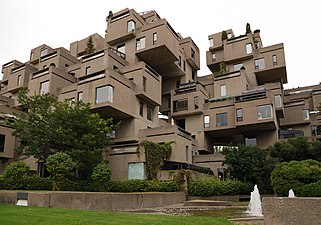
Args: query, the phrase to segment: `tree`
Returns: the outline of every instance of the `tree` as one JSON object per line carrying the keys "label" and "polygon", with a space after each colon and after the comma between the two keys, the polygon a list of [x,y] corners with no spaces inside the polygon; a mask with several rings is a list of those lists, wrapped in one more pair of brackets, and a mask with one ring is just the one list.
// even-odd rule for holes
{"label": "tree", "polygon": [[61,190],[61,186],[66,179],[71,176],[72,172],[76,165],[72,160],[70,156],[67,154],[63,152],[58,152],[54,154],[49,156],[46,161],[46,164],[48,172],[52,175],[53,181],[53,191],[59,191]]}
{"label": "tree", "polygon": [[246,34],[251,33],[251,28],[249,23],[247,23],[246,26]]}
{"label": "tree", "polygon": [[13,162],[8,165],[5,169],[1,177],[5,179],[5,182],[8,189],[23,189],[24,187],[24,177],[26,177],[28,173],[30,168],[25,163],[21,161],[16,161],[18,162]]}
{"label": "tree", "polygon": [[270,175],[273,169],[276,162],[270,155],[268,151],[254,146],[247,146],[241,145],[237,147],[227,147],[223,148],[222,153],[226,157],[222,164],[227,165],[227,169],[232,179],[233,178],[253,185],[257,184],[259,187],[261,192],[264,193],[272,192],[270,181]]}
{"label": "tree", "polygon": [[100,191],[104,191],[106,190],[106,186],[109,181],[110,181],[111,175],[111,170],[109,166],[107,161],[104,161],[96,165],[91,176],[92,180],[93,180],[100,185],[99,186]]}
{"label": "tree", "polygon": [[304,186],[308,184],[315,183],[321,180],[321,162],[313,160],[305,160],[301,161],[295,161],[285,162],[278,164],[272,172],[271,177],[272,185],[275,192],[280,195],[287,196],[290,189],[293,189],[295,193],[299,194]]}
{"label": "tree", "polygon": [[115,127],[112,122],[112,119],[104,120],[97,114],[90,113],[90,105],[82,102],[72,102],[68,101],[60,102],[56,97],[49,93],[38,95],[28,96],[28,90],[24,88],[18,93],[18,100],[21,105],[23,113],[15,120],[10,124],[15,130],[12,134],[21,140],[18,152],[22,153],[28,156],[33,156],[44,162],[51,155],[57,152],[64,152],[71,156],[74,162],[76,162],[80,178],[87,178],[91,175],[93,167],[102,160],[102,153],[110,143],[106,138],[106,134],[110,133]]}
{"label": "tree", "polygon": [[88,54],[94,53],[96,49],[94,47],[92,39],[92,36],[90,36],[88,37],[87,46],[85,52],[86,56]]}
{"label": "tree", "polygon": [[222,43],[223,41],[228,39],[227,32],[225,31],[223,31],[221,37]]}

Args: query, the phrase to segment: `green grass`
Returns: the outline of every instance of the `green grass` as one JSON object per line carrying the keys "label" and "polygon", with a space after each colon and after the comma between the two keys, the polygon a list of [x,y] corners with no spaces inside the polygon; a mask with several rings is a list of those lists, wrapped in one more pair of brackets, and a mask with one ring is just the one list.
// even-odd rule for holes
{"label": "green grass", "polygon": [[132,224],[139,225],[183,225],[232,225],[232,223],[225,219],[220,218],[185,216],[150,215],[145,215],[125,213],[91,211],[72,210],[70,209],[43,208],[39,207],[27,207],[3,204],[0,204],[0,225],[30,225],[34,224],[41,225],[93,225],[97,224],[120,225],[128,225]]}

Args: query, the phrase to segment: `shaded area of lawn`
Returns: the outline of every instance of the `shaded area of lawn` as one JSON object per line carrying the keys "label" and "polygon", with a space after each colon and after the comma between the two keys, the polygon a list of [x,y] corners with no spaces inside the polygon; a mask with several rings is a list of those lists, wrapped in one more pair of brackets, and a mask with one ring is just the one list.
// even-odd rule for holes
{"label": "shaded area of lawn", "polygon": [[0,204],[0,217],[1,225],[28,225],[32,224],[43,225],[92,225],[96,224],[121,225],[125,224],[128,225],[132,224],[139,225],[182,225],[232,225],[232,223],[225,219],[199,216],[176,216],[154,215],[141,215],[125,213],[108,212],[86,211],[66,209],[47,208],[35,207],[26,207],[4,204]]}

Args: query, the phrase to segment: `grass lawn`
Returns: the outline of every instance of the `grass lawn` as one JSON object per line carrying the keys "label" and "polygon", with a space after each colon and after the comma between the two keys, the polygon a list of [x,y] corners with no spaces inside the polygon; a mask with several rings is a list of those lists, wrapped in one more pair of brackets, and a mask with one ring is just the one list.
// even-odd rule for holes
{"label": "grass lawn", "polygon": [[66,209],[47,208],[37,207],[27,207],[4,204],[0,204],[0,225],[30,225],[34,224],[41,225],[93,225],[97,224],[120,225],[128,225],[132,224],[139,225],[183,225],[232,225],[232,223],[225,219],[218,218],[191,216],[177,216],[155,215],[145,215],[125,213],[90,211],[86,211]]}

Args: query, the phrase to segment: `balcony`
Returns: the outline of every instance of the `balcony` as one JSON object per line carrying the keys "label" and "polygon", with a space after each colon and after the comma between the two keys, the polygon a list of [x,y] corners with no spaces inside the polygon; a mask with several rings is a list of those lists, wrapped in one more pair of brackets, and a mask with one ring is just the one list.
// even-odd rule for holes
{"label": "balcony", "polygon": [[180,42],[180,46],[183,50],[184,48],[184,54],[187,62],[193,69],[198,70],[200,69],[200,61],[199,50],[197,46],[194,42],[189,36],[188,38],[181,39]]}

